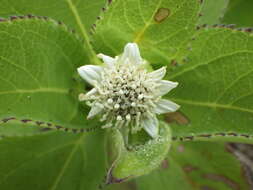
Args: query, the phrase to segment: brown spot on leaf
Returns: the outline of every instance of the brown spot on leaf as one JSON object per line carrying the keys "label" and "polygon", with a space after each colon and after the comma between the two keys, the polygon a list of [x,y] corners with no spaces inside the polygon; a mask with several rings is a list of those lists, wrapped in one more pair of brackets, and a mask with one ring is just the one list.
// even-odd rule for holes
{"label": "brown spot on leaf", "polygon": [[168,169],[169,168],[169,164],[168,160],[163,160],[161,164],[161,168],[164,169]]}
{"label": "brown spot on leaf", "polygon": [[180,112],[172,112],[174,113],[170,113],[166,114],[165,119],[165,121],[169,123],[173,123],[175,122],[180,125],[186,125],[190,123],[189,119],[182,113]]}
{"label": "brown spot on leaf", "polygon": [[33,120],[27,119],[22,119],[21,122],[26,123],[31,122]]}
{"label": "brown spot on leaf", "polygon": [[178,152],[182,153],[183,151],[184,153],[185,147],[183,145],[179,145],[177,148]]}
{"label": "brown spot on leaf", "polygon": [[175,67],[176,66],[178,66],[178,62],[177,61],[173,59],[171,62],[171,65]]}
{"label": "brown spot on leaf", "polygon": [[227,134],[223,133],[215,133],[215,136],[225,136]]}
{"label": "brown spot on leaf", "polygon": [[77,133],[78,131],[78,129],[72,129],[73,134],[74,133]]}
{"label": "brown spot on leaf", "polygon": [[59,130],[63,128],[62,126],[56,125],[55,128]]}
{"label": "brown spot on leaf", "polygon": [[204,174],[203,177],[210,180],[222,182],[224,183],[232,189],[235,190],[240,190],[240,186],[234,181],[225,176],[216,174]]}
{"label": "brown spot on leaf", "polygon": [[28,14],[27,17],[30,18],[34,18],[35,16],[31,14]]}
{"label": "brown spot on leaf", "polygon": [[241,137],[249,138],[251,136],[244,134],[240,134]]}
{"label": "brown spot on leaf", "polygon": [[159,8],[156,13],[154,17],[154,20],[159,23],[163,22],[170,14],[170,10],[167,8]]}
{"label": "brown spot on leaf", "polygon": [[41,121],[36,121],[36,124],[39,126],[45,123]]}
{"label": "brown spot on leaf", "polygon": [[198,168],[190,165],[185,165],[183,168],[183,170],[187,173],[189,173],[193,171],[198,170]]}
{"label": "brown spot on leaf", "polygon": [[6,118],[2,119],[2,122],[5,123],[11,120],[15,120],[17,118],[11,117],[10,118]]}
{"label": "brown spot on leaf", "polygon": [[43,128],[39,130],[42,132],[46,132],[52,130],[51,128]]}
{"label": "brown spot on leaf", "polygon": [[229,133],[226,135],[233,136],[239,136],[235,133]]}
{"label": "brown spot on leaf", "polygon": [[10,16],[10,20],[15,20],[19,18],[16,16]]}
{"label": "brown spot on leaf", "polygon": [[21,15],[19,16],[18,17],[18,18],[23,19],[27,18],[25,17],[27,16]]}
{"label": "brown spot on leaf", "polygon": [[186,140],[193,140],[194,138],[194,136],[187,136],[183,138]]}
{"label": "brown spot on leaf", "polygon": [[200,135],[197,136],[199,137],[209,138],[213,135],[210,134],[202,134]]}

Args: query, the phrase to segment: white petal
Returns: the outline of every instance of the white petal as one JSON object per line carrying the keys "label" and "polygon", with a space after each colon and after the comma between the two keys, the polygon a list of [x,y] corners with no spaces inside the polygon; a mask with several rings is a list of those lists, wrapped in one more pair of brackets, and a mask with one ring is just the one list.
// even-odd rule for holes
{"label": "white petal", "polygon": [[166,73],[166,67],[163,67],[159,69],[152,72],[148,73],[148,76],[156,80],[161,80],[164,76]]}
{"label": "white petal", "polygon": [[129,59],[131,63],[140,64],[142,62],[142,58],[141,58],[138,46],[136,43],[129,43],[125,46],[124,51],[122,55],[121,59],[124,63],[124,61],[127,57]]}
{"label": "white petal", "polygon": [[165,80],[161,80],[159,83],[160,86],[157,88],[157,91],[156,95],[161,96],[165,95],[166,94],[171,90],[176,87],[177,87],[178,83],[179,82],[174,82]]}
{"label": "white petal", "polygon": [[90,111],[87,117],[87,119],[89,119],[101,112],[103,109],[104,108],[102,104],[96,103],[95,102],[92,106]]}
{"label": "white petal", "polygon": [[81,94],[80,93],[78,97],[79,101],[85,101],[86,99],[86,95],[82,93]]}
{"label": "white petal", "polygon": [[155,113],[160,114],[166,113],[169,112],[174,112],[178,109],[179,109],[180,106],[177,104],[171,101],[163,99],[159,100],[159,101],[156,105],[158,106],[155,109]]}
{"label": "white petal", "polygon": [[156,117],[157,116],[149,117],[151,116],[144,118],[142,121],[143,127],[146,132],[153,138],[156,138],[158,135],[159,130],[158,125],[158,121]]}
{"label": "white petal", "polygon": [[100,53],[101,54],[96,55],[103,60],[103,62],[109,66],[113,66],[113,63],[114,65],[116,61],[117,60],[111,57]]}
{"label": "white petal", "polygon": [[98,89],[94,88],[92,89],[88,92],[86,94],[87,98],[88,97],[95,94],[96,92],[97,94],[97,90]]}
{"label": "white petal", "polygon": [[95,80],[96,81],[100,81],[101,77],[102,67],[93,65],[84,65],[86,66],[82,66],[77,69],[80,76],[89,83],[89,84],[94,85]]}

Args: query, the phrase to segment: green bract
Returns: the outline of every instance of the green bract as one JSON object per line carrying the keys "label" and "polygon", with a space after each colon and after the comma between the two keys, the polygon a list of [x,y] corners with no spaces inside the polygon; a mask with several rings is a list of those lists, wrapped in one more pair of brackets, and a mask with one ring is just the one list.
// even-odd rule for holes
{"label": "green bract", "polygon": [[171,132],[168,126],[164,125],[164,123],[160,123],[160,134],[159,132],[160,137],[148,141],[141,145],[136,145],[133,149],[127,150],[123,142],[123,137],[119,131],[114,131],[112,143],[120,145],[117,148],[118,155],[116,159],[112,165],[109,171],[107,178],[107,184],[124,181],[129,179],[149,173],[160,165],[163,160],[168,152],[171,144]]}
{"label": "green bract", "polygon": [[[206,0],[203,5],[197,0],[96,0],[92,1],[84,0],[19,0],[0,0],[0,138],[0,189],[17,190],[96,190],[101,185],[128,180],[130,181],[121,185],[108,185],[105,189],[143,189],[147,190],[182,189],[249,189],[248,182],[242,172],[240,162],[229,152],[225,151],[225,142],[235,141],[253,143],[253,133],[253,40],[251,29],[236,29],[231,25],[227,26],[223,25],[207,26],[201,24],[227,23],[235,22],[245,27],[247,20],[231,16],[237,10],[248,14],[247,8],[251,3],[240,6],[240,0],[234,3],[222,0],[216,3],[211,0]],[[114,129],[100,130],[102,124],[96,119],[86,120],[90,107],[78,101],[78,95],[89,91],[91,87],[78,76],[77,68],[83,65],[102,65],[96,54],[102,53],[114,57],[120,54],[127,43],[137,43],[143,58],[150,64],[146,66],[150,72],[167,66],[166,80],[178,81],[179,86],[164,98],[175,102],[181,106],[180,111],[163,115],[158,117],[161,128],[157,139],[149,137],[141,130],[136,134],[130,134],[128,146],[122,139],[126,137]],[[106,139],[111,139],[114,146],[106,148]],[[178,142],[188,140],[200,142]],[[228,12],[223,12],[228,4]],[[219,142],[202,142],[200,141],[221,141]],[[171,146],[171,152],[167,153]]]}

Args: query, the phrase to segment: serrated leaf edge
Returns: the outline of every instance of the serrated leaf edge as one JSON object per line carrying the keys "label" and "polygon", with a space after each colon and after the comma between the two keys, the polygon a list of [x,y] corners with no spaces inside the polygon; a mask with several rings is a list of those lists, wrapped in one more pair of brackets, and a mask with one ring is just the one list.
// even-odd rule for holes
{"label": "serrated leaf edge", "polygon": [[99,129],[99,126],[90,128],[67,128],[60,125],[54,124],[50,122],[46,122],[37,120],[27,119],[20,119],[13,117],[8,117],[0,120],[0,128],[1,126],[1,125],[12,122],[17,122],[22,124],[26,124],[28,126],[36,126],[41,128],[45,130],[51,130],[67,132],[76,134],[83,133],[91,132],[96,130]]}

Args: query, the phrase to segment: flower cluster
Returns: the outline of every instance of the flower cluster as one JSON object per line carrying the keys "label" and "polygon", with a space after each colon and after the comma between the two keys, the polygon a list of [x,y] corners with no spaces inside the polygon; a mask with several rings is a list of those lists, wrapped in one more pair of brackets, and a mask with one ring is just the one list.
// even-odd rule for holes
{"label": "flower cluster", "polygon": [[145,68],[145,61],[141,58],[138,46],[134,43],[129,43],[125,46],[123,54],[114,58],[102,54],[98,54],[98,57],[102,59],[105,65],[104,66],[86,65],[78,68],[78,72],[81,77],[91,85],[95,87],[87,93],[79,95],[79,101],[87,101],[87,103],[91,108],[87,118],[89,119],[98,114],[102,115],[100,121],[107,121],[103,128],[111,127],[120,128],[124,128],[134,133],[142,129],[144,129],[151,137],[156,138],[159,133],[159,125],[155,114],[161,114],[169,112],[174,112],[180,107],[173,102],[165,99],[161,99],[161,97],[177,86],[178,82],[173,82],[162,79],[166,73],[166,68],[164,67],[152,72],[148,72]]}

